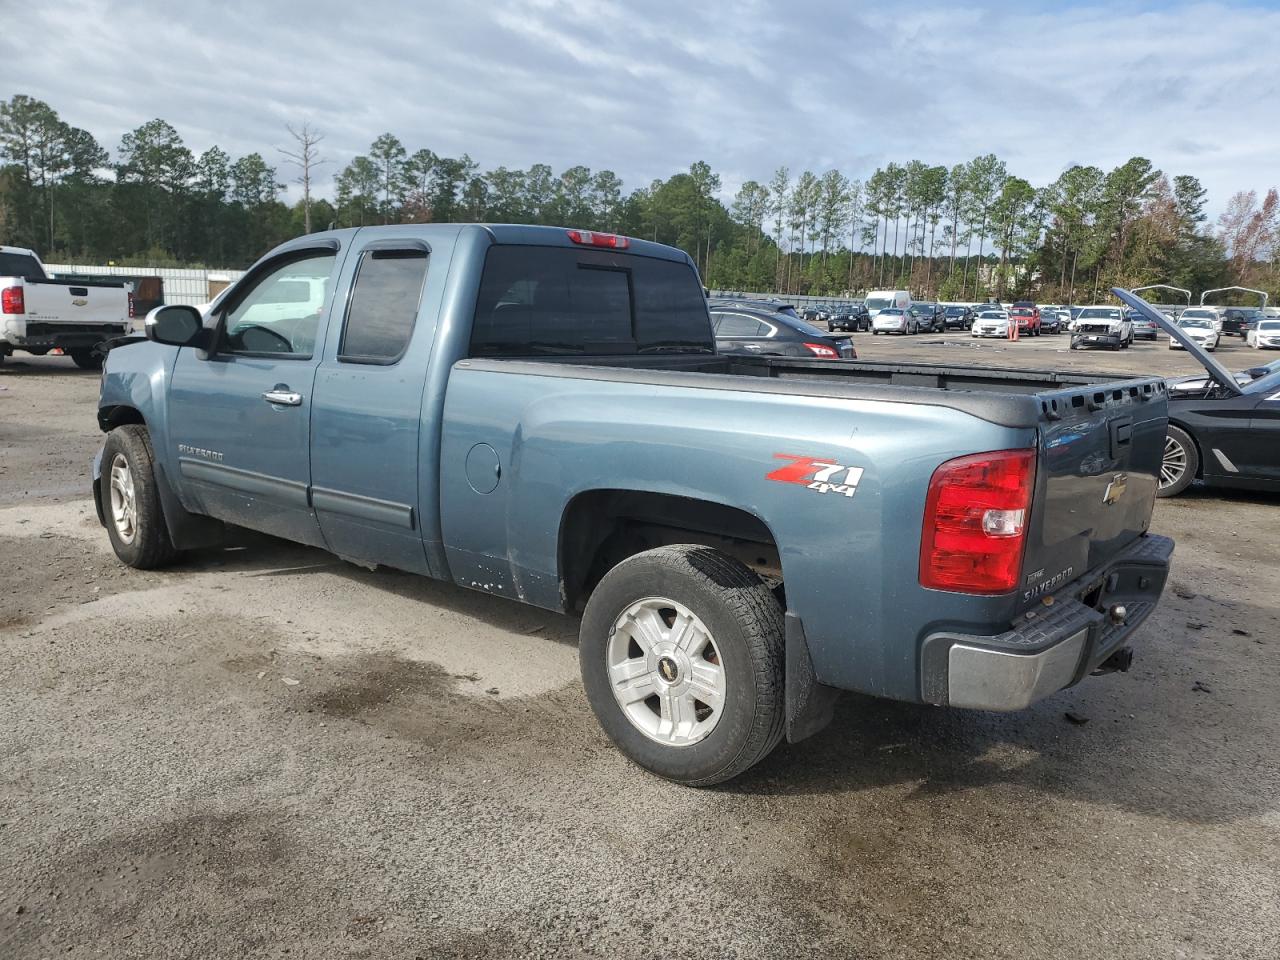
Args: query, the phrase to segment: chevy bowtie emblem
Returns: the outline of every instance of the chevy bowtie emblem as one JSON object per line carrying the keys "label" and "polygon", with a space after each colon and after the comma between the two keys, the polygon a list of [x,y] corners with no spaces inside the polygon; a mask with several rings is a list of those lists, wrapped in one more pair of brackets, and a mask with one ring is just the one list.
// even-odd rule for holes
{"label": "chevy bowtie emblem", "polygon": [[1103,500],[1104,504],[1110,505],[1116,503],[1123,495],[1127,486],[1127,474],[1119,473],[1114,475],[1111,481],[1108,485],[1104,494]]}

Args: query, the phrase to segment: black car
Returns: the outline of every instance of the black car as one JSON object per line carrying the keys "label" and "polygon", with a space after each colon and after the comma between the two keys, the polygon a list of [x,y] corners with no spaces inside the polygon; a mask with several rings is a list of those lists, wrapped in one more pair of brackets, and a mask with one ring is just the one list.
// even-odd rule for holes
{"label": "black car", "polygon": [[972,326],[975,314],[972,308],[962,305],[953,305],[945,308],[944,315],[944,325],[946,329],[963,329],[968,331]]}
{"label": "black car", "polygon": [[827,322],[829,331],[867,331],[871,329],[871,319],[868,309],[862,304],[846,304],[835,309],[828,315]]}
{"label": "black car", "polygon": [[1116,294],[1175,338],[1204,366],[1208,376],[1175,380],[1166,384],[1169,417],[1157,495],[1163,497],[1179,495],[1198,479],[1209,485],[1280,492],[1280,362],[1233,374],[1183,332],[1152,309],[1143,310],[1122,290]]}
{"label": "black car", "polygon": [[1247,334],[1252,325],[1262,318],[1262,310],[1258,308],[1250,308],[1228,307],[1221,310],[1221,319],[1222,323],[1221,332],[1225,335],[1235,335],[1243,339],[1247,339]]}
{"label": "black car", "polygon": [[920,332],[945,332],[946,326],[945,309],[937,303],[925,302],[912,303],[910,310],[917,318]]}
{"label": "black car", "polygon": [[857,354],[848,336],[834,337],[800,318],[780,312],[743,306],[723,306],[712,303],[710,310],[718,352],[732,354],[789,356],[813,359],[857,359]]}

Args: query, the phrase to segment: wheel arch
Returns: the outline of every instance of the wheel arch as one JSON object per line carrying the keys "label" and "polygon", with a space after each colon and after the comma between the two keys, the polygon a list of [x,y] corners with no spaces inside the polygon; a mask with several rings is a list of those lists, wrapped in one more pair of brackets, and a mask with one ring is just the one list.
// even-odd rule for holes
{"label": "wheel arch", "polygon": [[117,427],[128,424],[136,424],[146,427],[150,433],[150,427],[141,411],[136,407],[126,404],[119,404],[100,407],[97,414],[98,423],[102,432],[106,433]]}
{"label": "wheel arch", "polygon": [[710,499],[640,489],[600,488],[577,492],[566,504],[561,514],[556,555],[561,601],[567,612],[581,610],[598,581],[616,564],[646,549],[679,543],[696,543],[720,549],[740,560],[768,581],[780,585],[783,577],[779,545],[766,520],[747,510]]}

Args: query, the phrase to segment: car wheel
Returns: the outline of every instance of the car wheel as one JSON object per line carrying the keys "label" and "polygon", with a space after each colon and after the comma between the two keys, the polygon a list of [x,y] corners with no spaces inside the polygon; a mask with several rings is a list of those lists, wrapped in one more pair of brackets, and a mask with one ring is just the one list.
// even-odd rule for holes
{"label": "car wheel", "polygon": [[1194,480],[1199,470],[1199,455],[1195,444],[1191,437],[1181,428],[1171,424],[1168,427],[1157,492],[1157,496],[1162,497],[1176,496],[1185,490]]}
{"label": "car wheel", "polygon": [[101,494],[109,539],[116,556],[128,566],[140,569],[151,569],[170,563],[177,555],[168,533],[154,470],[154,455],[147,430],[141,425],[131,424],[115,428],[109,433],[103,448],[102,459]]}
{"label": "car wheel", "polygon": [[784,625],[782,609],[769,587],[750,569],[725,553],[697,544],[661,547],[632,556],[609,571],[594,590],[583,614],[580,639],[580,663],[586,695],[602,728],[626,756],[652,773],[691,786],[709,786],[735,777],[765,757],[781,739],[785,714],[783,698]]}
{"label": "car wheel", "polygon": [[78,368],[88,370],[101,370],[103,363],[103,359],[101,355],[91,348],[68,350],[68,354]]}

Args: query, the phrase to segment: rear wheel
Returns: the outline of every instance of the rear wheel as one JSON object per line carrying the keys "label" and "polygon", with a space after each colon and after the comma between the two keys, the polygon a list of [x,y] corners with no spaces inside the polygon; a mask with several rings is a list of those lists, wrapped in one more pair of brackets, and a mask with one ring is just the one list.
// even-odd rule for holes
{"label": "rear wheel", "polygon": [[675,545],[642,552],[615,566],[599,583],[585,608],[580,635],[580,663],[586,695],[602,728],[627,757],[657,775],[691,786],[708,786],[736,777],[767,755],[782,738],[784,715],[783,690],[784,628],[782,610],[770,589],[747,567],[722,552],[699,545]]}
{"label": "rear wheel", "polygon": [[1199,454],[1194,442],[1186,432],[1177,426],[1170,425],[1167,432],[1157,494],[1160,497],[1176,496],[1185,490],[1193,481],[1199,469]]}
{"label": "rear wheel", "polygon": [[68,354],[78,368],[89,370],[101,370],[103,363],[103,357],[92,348],[82,348],[68,351]]}

